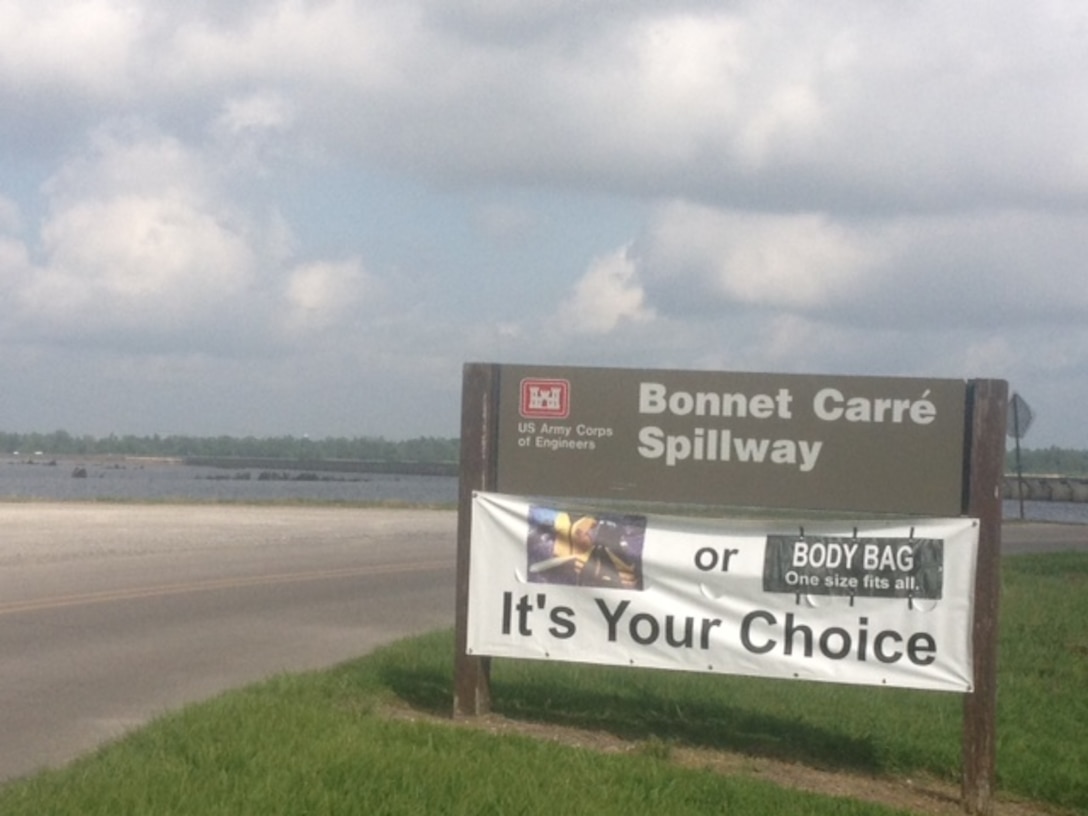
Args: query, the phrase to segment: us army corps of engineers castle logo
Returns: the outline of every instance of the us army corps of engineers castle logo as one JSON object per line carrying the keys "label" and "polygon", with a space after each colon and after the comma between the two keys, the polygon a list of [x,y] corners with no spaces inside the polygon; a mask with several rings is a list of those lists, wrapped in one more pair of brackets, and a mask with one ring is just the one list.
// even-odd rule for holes
{"label": "us army corps of engineers castle logo", "polygon": [[525,418],[546,419],[563,419],[568,417],[570,412],[570,381],[565,379],[552,379],[526,378],[520,382],[520,415]]}

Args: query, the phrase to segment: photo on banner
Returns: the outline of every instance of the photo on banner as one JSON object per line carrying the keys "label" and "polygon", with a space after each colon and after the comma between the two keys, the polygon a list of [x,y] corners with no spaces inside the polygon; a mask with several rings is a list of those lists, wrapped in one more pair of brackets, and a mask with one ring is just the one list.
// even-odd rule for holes
{"label": "photo on banner", "polygon": [[646,527],[646,516],[603,513],[581,513],[540,505],[532,505],[529,509],[528,530],[526,542],[529,581],[536,583],[566,584],[636,590],[642,590],[642,553]]}

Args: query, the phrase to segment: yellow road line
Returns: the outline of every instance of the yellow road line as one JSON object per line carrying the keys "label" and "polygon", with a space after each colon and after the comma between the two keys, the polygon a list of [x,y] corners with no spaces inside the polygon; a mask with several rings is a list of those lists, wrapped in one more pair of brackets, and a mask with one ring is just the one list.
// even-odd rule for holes
{"label": "yellow road line", "polygon": [[217,579],[128,589],[111,590],[20,601],[0,602],[0,616],[75,606],[88,605],[239,588],[251,586],[268,586],[338,578],[416,572],[454,567],[453,561],[427,561],[403,564],[384,564],[327,570]]}

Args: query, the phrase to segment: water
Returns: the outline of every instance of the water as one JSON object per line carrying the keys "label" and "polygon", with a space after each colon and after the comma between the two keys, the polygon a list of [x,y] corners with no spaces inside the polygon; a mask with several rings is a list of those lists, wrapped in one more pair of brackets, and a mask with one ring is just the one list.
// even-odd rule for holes
{"label": "water", "polygon": [[[286,478],[260,481],[260,469],[232,470],[149,461],[119,460],[96,460],[92,461],[0,459],[0,499],[26,499],[68,501],[118,500],[269,501],[297,500],[339,502],[403,502],[416,504],[457,503],[457,477],[384,474],[319,473],[316,480],[301,480],[299,471],[275,471]],[[1024,501],[1024,516],[1029,520],[1088,524],[1088,503]],[[1005,500],[1003,508],[1005,519],[1019,519],[1019,501]],[[75,467],[86,467],[86,478],[74,478]]]}
{"label": "water", "polygon": [[[404,502],[416,504],[456,503],[458,491],[456,477],[357,473],[321,473],[275,470],[280,479],[261,480],[259,469],[233,470],[193,466],[157,461],[111,460],[76,461],[56,460],[29,462],[27,460],[0,460],[0,499],[29,499],[67,501],[119,500],[268,501],[298,500],[338,502]],[[87,476],[77,479],[73,474],[77,467],[85,468]]]}
{"label": "water", "polygon": [[[1024,520],[1088,524],[1088,503],[1057,502],[1043,501],[1024,501]],[[1003,514],[1005,519],[1020,519],[1019,500],[1006,500],[1003,504]]]}

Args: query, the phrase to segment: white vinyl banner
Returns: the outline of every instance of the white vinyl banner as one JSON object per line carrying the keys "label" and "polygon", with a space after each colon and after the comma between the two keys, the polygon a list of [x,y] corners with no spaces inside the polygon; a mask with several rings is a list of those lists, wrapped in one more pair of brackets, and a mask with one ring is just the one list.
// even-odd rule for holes
{"label": "white vinyl banner", "polygon": [[776,522],[711,519],[593,510],[499,494],[477,493],[473,498],[468,626],[469,654],[580,662],[963,692],[972,689],[971,621],[978,532],[977,520],[960,518],[863,521]]}

